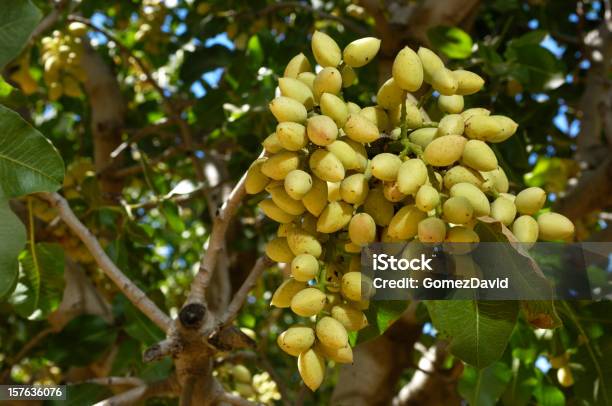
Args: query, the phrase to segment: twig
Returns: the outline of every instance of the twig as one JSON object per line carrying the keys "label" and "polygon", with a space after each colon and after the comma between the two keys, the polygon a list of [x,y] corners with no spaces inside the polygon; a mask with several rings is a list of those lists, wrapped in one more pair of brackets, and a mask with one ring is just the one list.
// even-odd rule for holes
{"label": "twig", "polygon": [[152,73],[142,60],[138,57],[111,32],[105,28],[97,26],[90,19],[75,15],[69,15],[66,21],[73,22],[79,22],[89,27],[93,30],[103,35],[115,43],[117,47],[131,58],[144,75],[146,82],[150,84],[159,94],[162,99],[167,99],[167,97],[159,84],[153,77]]}
{"label": "twig", "polygon": [[[154,165],[158,163],[166,161],[170,158],[174,157],[184,152],[184,150],[178,146],[172,146],[164,150],[162,154],[153,158],[148,161],[149,165]],[[113,176],[117,178],[122,178],[134,175],[143,172],[143,168],[141,163],[131,166],[119,169],[113,172]],[[103,171],[107,170],[107,168],[104,168]]]}
{"label": "twig", "polygon": [[281,395],[282,400],[281,400],[284,406],[290,406],[289,395],[289,391],[283,379],[279,375],[275,369],[270,362],[267,356],[264,352],[261,352],[258,357],[258,361],[261,367],[269,374],[271,378],[276,384],[279,391]]}
{"label": "twig", "polygon": [[54,331],[51,327],[49,327],[42,330],[29,340],[16,355],[8,360],[9,367],[0,375],[0,382],[3,382],[9,375],[13,365],[15,365],[21,361],[25,356],[43,340],[50,334]]}
{"label": "twig", "polygon": [[169,121],[163,121],[163,122],[151,125],[135,130],[125,130],[126,133],[131,133],[130,137],[124,141],[111,152],[110,157],[110,162],[98,171],[98,174],[104,173],[114,167],[116,159],[120,156],[120,154],[124,151],[131,145],[150,135],[161,135],[167,137],[171,137],[173,134],[161,128],[165,127],[169,125]]}
{"label": "twig", "polygon": [[308,390],[303,382],[302,382],[299,389],[295,402],[295,406],[303,406],[305,397],[308,391]]}
{"label": "twig", "polygon": [[170,194],[153,198],[144,202],[131,204],[126,202],[123,203],[130,211],[133,210],[142,208],[145,209],[150,209],[158,206],[165,201],[172,201],[177,204],[182,204],[187,202],[191,200],[203,191],[208,193],[216,189],[222,185],[221,183],[211,188],[201,184],[195,187],[191,192],[182,194]]}
{"label": "twig", "polygon": [[97,403],[92,406],[109,406],[130,405],[138,403],[145,396],[147,392],[147,386],[143,385],[131,389]]}
{"label": "twig", "polygon": [[225,326],[233,321],[242,307],[250,290],[253,288],[265,269],[266,269],[274,263],[266,256],[265,256],[258,259],[240,288],[235,294],[226,311],[221,317],[219,321],[219,326]]}
{"label": "twig", "polygon": [[117,286],[126,297],[163,331],[167,331],[171,325],[171,321],[169,317],[157,307],[157,305],[149,299],[147,295],[139,288],[113,263],[99,243],[89,230],[77,217],[70,207],[68,203],[62,196],[57,193],[40,193],[40,197],[57,209],[61,218],[71,230],[75,233],[88,249],[98,265],[102,270]]}
{"label": "twig", "polygon": [[171,330],[168,334],[168,338],[150,347],[144,352],[143,356],[143,360],[145,363],[155,361],[164,358],[164,357],[173,355],[179,352],[183,348],[175,334],[175,330]]}
{"label": "twig", "polygon": [[169,378],[144,385],[137,386],[131,389],[95,404],[94,406],[104,406],[129,405],[138,404],[139,401],[157,396],[177,395],[179,390],[175,375],[173,373]]}
{"label": "twig", "polygon": [[30,36],[30,41],[32,41],[36,38],[41,35],[52,27],[58,20],[62,13],[62,12],[69,2],[68,0],[63,0],[55,3],[53,10],[41,20],[37,26],[32,32]]}
{"label": "twig", "polygon": [[[230,221],[236,212],[241,201],[246,194],[244,183],[246,179],[246,172],[235,186],[227,200],[220,209],[213,223],[212,231],[208,241],[208,247],[205,247],[205,253],[202,257],[197,275],[192,282],[190,292],[186,303],[204,303],[205,297],[205,291],[209,284],[212,275],[217,264],[217,258],[219,253],[223,248],[225,244],[225,237]],[[261,158],[265,155],[265,151],[260,154]]]}
{"label": "twig", "polygon": [[[164,91],[164,90],[155,79],[151,72],[142,59],[138,57],[111,32],[105,28],[97,26],[89,19],[74,15],[68,15],[67,21],[75,21],[84,24],[103,35],[114,42],[121,51],[129,56],[145,76],[145,81],[154,88],[161,98],[162,103],[165,109],[172,119],[178,126],[186,148],[189,152],[189,157],[193,164],[196,177],[199,182],[204,183],[206,179],[203,167],[199,159],[193,152],[193,136],[189,125],[181,118],[180,111],[177,110],[173,101]],[[204,195],[210,206],[211,202],[206,194]]]}

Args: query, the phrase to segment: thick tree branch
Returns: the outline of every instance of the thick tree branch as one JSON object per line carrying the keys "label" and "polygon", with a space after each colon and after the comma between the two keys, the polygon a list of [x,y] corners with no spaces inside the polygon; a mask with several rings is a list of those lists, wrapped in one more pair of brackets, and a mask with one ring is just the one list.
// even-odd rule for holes
{"label": "thick tree branch", "polygon": [[172,356],[176,354],[183,349],[179,339],[176,335],[176,331],[173,328],[169,334],[168,333],[168,338],[150,347],[144,352],[143,357],[143,362],[150,362],[154,361],[159,360],[168,356]]}
{"label": "thick tree branch", "polygon": [[[84,82],[84,86],[87,93],[87,99],[91,108],[91,117],[90,124],[94,146],[94,161],[96,172],[99,172],[111,162],[111,156],[113,151],[121,142],[124,117],[125,112],[122,95],[115,75],[111,68],[106,62],[89,44],[85,44],[81,65],[86,73],[87,78]],[[114,177],[109,173],[101,173],[99,178],[101,189],[108,200],[115,201],[120,196],[123,189],[123,179]],[[113,164],[121,164],[123,157],[119,157]]]}
{"label": "thick tree branch", "polygon": [[579,219],[583,216],[593,211],[612,205],[612,158],[607,158],[594,170],[584,171],[577,185],[555,203],[555,209],[573,220]]}
{"label": "thick tree branch", "polygon": [[585,88],[580,100],[578,107],[580,114],[580,132],[577,138],[577,147],[576,158],[581,162],[583,170],[575,187],[570,190],[556,202],[555,209],[566,215],[572,220],[576,220],[593,211],[604,209],[612,205],[612,159],[610,155],[612,148],[612,88],[608,77],[612,61],[612,18],[606,10],[606,21],[602,22],[598,28],[584,35],[584,47],[588,53],[591,66],[587,74]]}
{"label": "thick tree branch", "polygon": [[337,384],[332,395],[332,404],[343,404],[355,406],[389,405],[394,395],[397,383],[403,371],[412,364],[412,354],[413,346],[420,336],[421,332],[421,326],[415,317],[416,303],[412,302],[401,318],[394,323],[383,335],[354,348],[354,363],[341,366]]}
{"label": "thick tree branch", "polygon": [[193,394],[196,381],[195,376],[191,376],[187,379],[183,385],[182,390],[180,397],[180,406],[191,406],[192,402]]}
{"label": "thick tree branch", "polygon": [[47,201],[49,204],[57,209],[61,218],[71,230],[75,233],[88,249],[98,265],[102,270],[117,286],[126,297],[151,320],[165,332],[170,328],[171,324],[170,318],[159,309],[155,303],[151,301],[145,293],[139,288],[113,263],[99,243],[89,230],[76,216],[65,199],[57,193],[41,193],[40,197]]}
{"label": "thick tree branch", "polygon": [[438,405],[442,404],[449,405],[461,405],[461,400],[456,387],[457,381],[463,370],[463,366],[461,362],[456,362],[454,366],[448,371],[443,371],[443,365],[448,354],[445,342],[439,341],[428,349],[425,349],[412,378],[399,392],[397,396],[393,399],[393,406],[397,406]]}

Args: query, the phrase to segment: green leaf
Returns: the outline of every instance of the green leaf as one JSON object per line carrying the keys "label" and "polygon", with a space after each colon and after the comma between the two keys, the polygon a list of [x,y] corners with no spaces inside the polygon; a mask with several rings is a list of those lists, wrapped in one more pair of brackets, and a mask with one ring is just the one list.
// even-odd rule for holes
{"label": "green leaf", "polygon": [[261,43],[257,35],[253,35],[249,40],[247,46],[247,55],[249,58],[251,66],[258,67],[262,66],[264,61],[264,54]]}
{"label": "green leaf", "polygon": [[[548,299],[552,300],[553,296],[553,288],[550,282],[543,274],[537,262],[533,259],[508,228],[500,222],[490,217],[478,217],[479,222],[474,229],[478,234],[482,242],[495,242],[504,244],[504,248],[495,250],[495,255],[483,256],[478,264],[486,269],[492,269],[500,262],[506,264],[505,267],[512,270],[512,282],[517,292],[520,292],[528,298]],[[512,247],[509,243],[516,244]]]}
{"label": "green leaf", "polygon": [[45,357],[61,366],[83,366],[87,365],[101,357],[116,340],[117,334],[116,330],[102,318],[98,316],[88,315],[83,315],[75,318],[68,323],[60,333],[52,335],[47,339],[44,351]]}
{"label": "green leaf", "polygon": [[31,34],[35,28],[42,15],[40,11],[30,0],[3,0],[0,4],[0,69],[4,68],[4,66],[18,55],[27,43]]}
{"label": "green leaf", "polygon": [[173,368],[173,363],[171,358],[166,357],[162,360],[145,364],[144,368],[139,371],[138,376],[144,380],[148,382],[153,382],[161,380],[167,378],[171,372]]}
{"label": "green leaf", "polygon": [[173,231],[179,234],[185,230],[185,224],[179,213],[179,209],[176,203],[169,200],[164,200],[161,205],[161,210],[168,223],[168,224]]}
{"label": "green leaf", "polygon": [[203,74],[216,68],[229,66],[233,55],[233,52],[226,47],[221,45],[212,45],[214,46],[197,48],[194,52],[186,53],[184,61],[180,69],[179,77],[187,83],[191,83],[201,78]]}
{"label": "green leaf", "polygon": [[527,90],[538,91],[557,88],[562,83],[564,66],[550,51],[537,44],[528,43],[523,45],[515,46],[509,45],[505,52],[505,56],[509,61],[513,63],[508,75],[516,78],[525,86]]}
{"label": "green leaf", "polygon": [[54,192],[61,187],[64,174],[64,166],[62,158],[50,142],[16,113],[0,105],[0,196],[7,198],[19,196],[37,192]]}
{"label": "green leaf", "polygon": [[49,243],[38,243],[33,245],[28,244],[28,249],[19,256],[22,273],[17,289],[11,298],[11,302],[14,306],[17,313],[24,317],[28,318],[36,312],[36,319],[43,318],[56,309],[61,301],[64,288],[64,250],[59,244]]}
{"label": "green leaf", "polygon": [[12,292],[16,285],[19,271],[18,262],[18,257],[26,242],[26,233],[24,225],[19,219],[11,210],[7,200],[0,200],[0,239],[0,300]]}
{"label": "green leaf", "polygon": [[364,311],[368,320],[368,326],[357,333],[359,334],[353,334],[351,338],[352,344],[361,343],[372,339],[384,333],[402,314],[408,306],[408,301],[371,301],[367,310]]}
{"label": "green leaf", "polygon": [[562,391],[558,388],[554,386],[544,385],[536,388],[534,392],[535,397],[538,405],[543,406],[565,406],[565,397]]}
{"label": "green leaf", "polygon": [[[538,386],[538,380],[534,374],[533,368],[522,366],[518,360],[515,363],[513,359],[513,367],[512,380],[506,387],[506,389],[501,398],[502,404],[505,406],[524,406],[528,405],[532,397],[534,389]],[[527,365],[532,365],[532,362]]]}
{"label": "green leaf", "polygon": [[455,59],[463,59],[468,57],[471,55],[472,51],[473,42],[469,34],[457,27],[438,26],[428,29],[427,35],[433,47],[442,52],[450,58]]}
{"label": "green leaf", "polygon": [[441,300],[437,301],[425,301],[434,325],[441,335],[450,341],[450,349],[453,354],[467,363],[478,368],[483,368],[498,360],[502,355],[506,347],[516,323],[519,308],[517,301],[486,301],[464,300]]}
{"label": "green leaf", "polygon": [[115,358],[113,362],[112,368],[109,374],[113,376],[126,375],[140,369],[144,366],[142,358],[142,346],[140,342],[134,339],[126,338],[118,344],[117,356]]}
{"label": "green leaf", "polygon": [[118,305],[122,307],[122,312],[126,319],[126,323],[124,329],[129,335],[140,342],[150,345],[154,344],[162,340],[165,336],[164,332],[151,321],[139,310],[130,303],[125,297],[121,295],[121,299]]}
{"label": "green leaf", "polygon": [[538,45],[545,39],[546,35],[548,35],[547,31],[543,30],[535,30],[527,33],[517,38],[512,39],[508,42],[508,46],[516,47],[520,46],[529,45]]}
{"label": "green leaf", "polygon": [[535,186],[544,188],[547,192],[560,193],[566,189],[569,178],[577,172],[575,168],[576,162],[568,159],[564,159],[556,157],[550,157],[540,156],[535,166],[532,171],[524,175],[525,183],[528,186]]}
{"label": "green leaf", "polygon": [[501,362],[497,362],[481,370],[467,366],[458,385],[458,389],[463,398],[467,400],[470,405],[494,405],[500,397],[506,388],[512,377],[512,373],[509,367],[505,364]]}
{"label": "green leaf", "polygon": [[[570,319],[584,341],[575,357],[575,361],[581,365],[584,373],[579,372],[576,380],[578,383],[577,390],[584,395],[591,395],[582,397],[593,399],[595,405],[612,405],[612,386],[610,382],[612,375],[612,364],[610,360],[612,356],[612,341],[608,340],[600,347],[597,347],[587,334],[587,329],[576,313],[571,305],[567,302],[562,302],[564,312]],[[589,390],[583,387],[588,384]]]}

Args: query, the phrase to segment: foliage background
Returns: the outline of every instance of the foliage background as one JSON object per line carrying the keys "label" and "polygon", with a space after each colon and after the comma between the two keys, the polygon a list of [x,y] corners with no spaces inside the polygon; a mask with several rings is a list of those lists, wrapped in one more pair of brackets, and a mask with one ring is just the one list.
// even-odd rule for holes
{"label": "foliage background", "polygon": [[[4,68],[0,92],[2,104],[16,111],[54,144],[65,162],[67,174],[62,191],[81,220],[94,232],[113,261],[163,309],[176,316],[188,291],[216,211],[260,149],[260,143],[276,126],[266,104],[275,96],[276,80],[291,56],[304,51],[313,61],[308,40],[315,28],[331,34],[342,47],[360,36],[375,35],[384,41],[377,62],[359,70],[359,83],[347,92],[363,104],[372,103],[374,90],[389,74],[391,59],[403,45],[427,45],[444,54],[450,67],[471,69],[486,78],[486,89],[465,101],[511,117],[520,124],[518,136],[498,146],[497,154],[514,186],[540,186],[546,189],[553,206],[577,223],[577,240],[611,241],[609,208],[612,201],[612,93],[610,89],[612,50],[610,4],[606,1],[476,1],[331,1],[303,2],[174,0],[53,2],[33,1],[45,17],[22,54]],[[327,404],[331,397],[385,403],[395,396],[399,405],[412,401],[434,404],[438,396],[458,394],[475,404],[603,404],[611,391],[609,361],[612,356],[609,302],[557,304],[562,327],[552,330],[533,330],[523,314],[501,359],[479,373],[472,367],[457,367],[445,352],[435,366],[438,375],[423,385],[423,394],[404,396],[400,389],[413,383],[423,353],[438,340],[424,305],[414,306],[412,319],[403,318],[381,338],[365,346],[363,351],[377,354],[380,371],[371,369],[368,380],[386,382],[384,387],[361,388],[333,370],[316,395],[302,390],[294,361],[276,348],[276,335],[295,321],[290,315],[268,307],[270,294],[283,278],[282,271],[268,271],[256,286],[237,322],[257,333],[258,355],[242,359],[254,373],[267,370],[281,377],[289,403]],[[172,361],[143,364],[140,354],[165,335],[126,300],[95,265],[84,247],[37,197],[13,199],[10,206],[26,226],[43,262],[35,272],[37,283],[23,270],[17,291],[0,304],[0,378],[7,382],[77,382],[100,376],[135,376],[152,383],[172,375]],[[223,308],[244,279],[275,229],[254,210],[257,198],[246,199],[227,234],[227,255],[213,281],[212,308]],[[91,24],[81,62],[87,75],[80,96],[51,100],[43,76],[41,38],[55,30],[65,31],[70,14]],[[547,359],[568,350],[576,384],[569,388],[560,387]],[[87,384],[73,387],[83,395],[75,404],[88,404],[109,396],[121,388]],[[29,269],[26,251],[19,256],[23,269]],[[175,400],[152,399],[150,404],[173,404]],[[36,84],[26,90],[26,73]],[[431,107],[432,117],[441,114]],[[593,399],[598,384],[600,396]]]}

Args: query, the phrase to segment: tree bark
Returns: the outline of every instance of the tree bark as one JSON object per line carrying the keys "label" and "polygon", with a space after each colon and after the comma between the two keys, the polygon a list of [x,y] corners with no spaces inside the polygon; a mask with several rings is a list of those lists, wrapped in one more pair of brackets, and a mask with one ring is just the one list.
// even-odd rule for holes
{"label": "tree bark", "polygon": [[[105,200],[114,201],[122,194],[123,182],[121,178],[112,176],[112,171],[106,170],[111,159],[111,152],[120,145],[124,118],[124,106],[122,96],[115,75],[104,59],[90,46],[86,43],[82,59],[82,66],[86,73],[87,78],[84,84],[91,110],[91,130],[93,138],[94,152],[94,162],[97,173],[101,173],[100,178],[100,187]],[[122,158],[118,157],[112,161],[114,165],[121,166]]]}
{"label": "tree bark", "polygon": [[456,387],[456,382],[463,372],[463,365],[460,361],[456,361],[453,367],[448,371],[443,371],[442,367],[448,354],[447,347],[447,343],[443,341],[437,341],[434,345],[425,351],[418,363],[418,368],[415,372],[410,382],[404,386],[393,400],[393,406],[414,406],[461,405],[461,399]]}
{"label": "tree bark", "polygon": [[606,20],[596,29],[586,34],[584,40],[584,47],[590,51],[589,59],[592,64],[586,78],[586,85],[578,106],[581,116],[581,128],[577,140],[577,150],[576,157],[580,162],[583,169],[576,186],[558,200],[554,208],[573,220],[578,220],[583,216],[597,210],[609,208],[612,204],[612,159],[609,154],[612,150],[612,88],[608,77],[612,63],[612,16],[607,15]]}
{"label": "tree bark", "polygon": [[396,386],[403,370],[411,364],[413,346],[420,336],[421,332],[421,327],[415,316],[416,303],[413,302],[399,320],[394,323],[384,334],[371,341],[361,344],[354,348],[354,363],[349,365],[343,365],[340,369],[338,381],[331,399],[333,405],[370,406],[390,404],[396,392]]}

